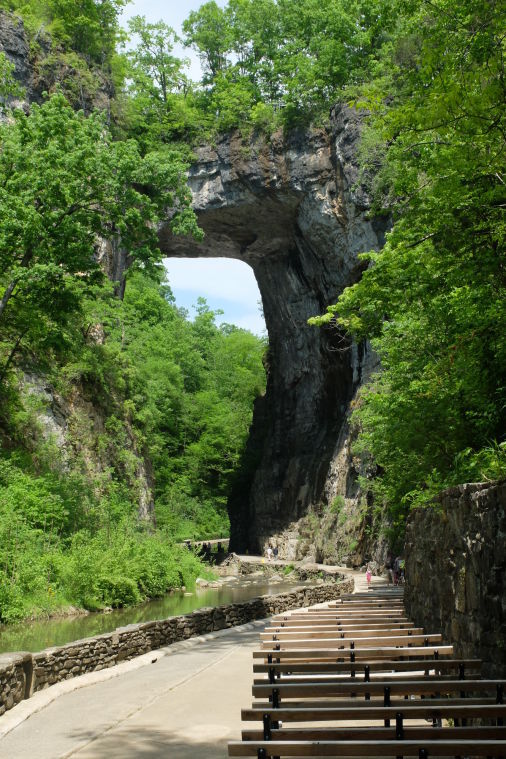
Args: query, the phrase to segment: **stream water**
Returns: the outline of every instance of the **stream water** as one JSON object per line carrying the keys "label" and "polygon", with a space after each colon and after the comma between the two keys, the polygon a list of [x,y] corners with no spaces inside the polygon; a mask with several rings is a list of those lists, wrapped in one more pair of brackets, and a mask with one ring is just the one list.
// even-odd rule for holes
{"label": "stream water", "polygon": [[304,584],[299,581],[295,584],[287,581],[281,581],[268,583],[265,578],[258,581],[243,579],[225,584],[219,588],[189,588],[191,595],[178,592],[133,608],[118,609],[107,613],[103,612],[74,617],[41,620],[6,626],[0,626],[0,653],[18,651],[36,652],[49,647],[62,645],[72,641],[113,631],[117,627],[189,613],[198,608],[211,607],[248,600],[261,595],[282,593]]}

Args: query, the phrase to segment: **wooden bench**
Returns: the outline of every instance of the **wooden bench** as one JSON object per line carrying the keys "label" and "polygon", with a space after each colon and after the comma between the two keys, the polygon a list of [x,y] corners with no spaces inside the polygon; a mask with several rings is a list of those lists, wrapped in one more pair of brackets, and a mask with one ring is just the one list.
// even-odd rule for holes
{"label": "wooden bench", "polygon": [[[269,626],[265,628],[265,632],[276,632],[297,630],[312,629],[316,631],[337,629],[344,630],[359,630],[364,629],[363,623],[351,622],[347,621],[343,623],[330,619],[306,620],[308,619],[289,619],[281,621],[277,624],[273,623]],[[368,629],[378,630],[385,629],[414,629],[414,623],[407,621],[388,620],[383,622],[369,621],[366,622]]]}
{"label": "wooden bench", "polygon": [[404,607],[400,606],[398,607],[362,609],[351,609],[344,606],[340,608],[317,608],[304,610],[294,610],[290,612],[283,612],[278,614],[274,618],[287,616],[292,617],[298,616],[308,618],[322,616],[348,617],[375,616],[384,616],[389,617],[401,615],[405,617],[406,613]]}
{"label": "wooden bench", "polygon": [[[258,759],[289,757],[415,757],[506,757],[506,706],[503,702],[505,681],[480,679],[481,661],[474,659],[452,659],[453,647],[442,643],[440,633],[426,634],[406,619],[401,595],[390,593],[372,595],[366,604],[363,595],[342,598],[337,604],[277,616],[261,635],[261,650],[253,651],[253,672],[264,676],[253,680],[252,691],[254,699],[251,709],[243,709],[241,715],[244,722],[261,722],[261,728],[242,729],[242,740],[229,743],[229,756],[254,756]],[[453,725],[443,725],[443,720],[453,720]],[[432,725],[420,724],[420,720],[430,720]],[[490,724],[477,725],[480,720]]]}
{"label": "wooden bench", "polygon": [[371,623],[378,624],[386,624],[390,623],[403,624],[407,624],[411,621],[404,615],[373,615],[360,617],[352,616],[348,617],[346,616],[326,613],[317,615],[306,615],[279,616],[272,619],[271,626],[278,626],[284,623],[296,623],[299,625],[313,625],[324,624],[359,625]]}
{"label": "wooden bench", "polygon": [[311,708],[307,706],[297,708],[292,705],[275,708],[270,704],[263,706],[256,705],[248,709],[242,709],[241,714],[242,721],[262,721],[265,715],[269,715],[272,721],[293,722],[301,723],[308,722],[345,722],[388,720],[395,720],[398,713],[402,713],[404,721],[413,720],[426,720],[457,719],[468,720],[473,719],[506,721],[506,704],[489,703],[478,704],[462,699],[457,702],[447,700],[443,703],[436,703],[432,700],[426,700],[415,703],[411,700],[398,705],[386,706],[373,702],[352,702],[350,706],[336,705],[330,707],[316,706]]}
{"label": "wooden bench", "polygon": [[386,637],[403,637],[416,636],[423,637],[423,628],[395,628],[393,629],[385,628],[377,630],[363,629],[347,630],[337,627],[329,629],[317,630],[305,628],[285,630],[287,629],[269,630],[260,634],[260,640],[267,641],[271,640],[278,641],[309,639],[327,640],[328,639],[336,639]]}
{"label": "wooden bench", "polygon": [[[345,633],[333,638],[300,638],[296,640],[262,640],[262,647],[267,650],[283,650],[287,648],[296,649],[312,648],[317,649],[339,649],[342,640],[350,640],[351,643],[356,636],[350,635],[345,638]],[[403,646],[421,644],[426,645],[438,643],[442,641],[442,637],[440,633],[426,634],[414,634],[409,637],[397,634],[381,636],[364,637],[359,639],[360,648],[373,647],[377,648],[383,645],[390,646],[396,645]]]}
{"label": "wooden bench", "polygon": [[[365,659],[418,659],[429,656],[451,656],[454,652],[453,645],[430,645],[419,647],[412,647],[380,646],[376,648],[363,648],[350,646],[346,648],[338,647],[319,649],[315,648],[297,649],[271,649],[270,653],[271,657],[281,660],[318,661],[324,661],[328,660],[336,662],[346,660],[352,662]],[[268,661],[269,650],[253,651],[253,658],[262,658]]]}
{"label": "wooden bench", "polygon": [[345,682],[347,681],[286,683],[282,680],[275,683],[269,683],[253,685],[252,690],[254,697],[273,697],[273,690],[277,691],[278,699],[305,698],[311,697],[316,698],[343,697],[352,694],[359,695],[380,696],[386,699],[396,695],[401,697],[413,695],[433,696],[452,693],[470,694],[487,692],[497,694],[500,703],[504,689],[505,682],[500,680],[487,680],[479,679],[467,680],[422,678],[408,680],[398,679]]}
{"label": "wooden bench", "polygon": [[317,613],[322,610],[337,611],[353,611],[363,609],[393,609],[403,608],[404,604],[403,599],[395,599],[379,598],[377,599],[367,599],[353,602],[344,601],[331,603],[310,607],[306,607],[305,611],[310,614]]}
{"label": "wooden bench", "polygon": [[[269,740],[278,741],[319,741],[396,740],[401,731],[405,740],[411,740],[442,739],[446,740],[472,738],[479,738],[485,740],[495,739],[506,740],[506,727],[500,726],[454,727],[414,726],[405,726],[402,712],[397,712],[393,721],[396,726],[388,727],[319,727],[275,728],[270,725]],[[253,741],[264,741],[264,730],[246,730],[241,732],[242,740]]]}
{"label": "wooden bench", "polygon": [[[392,587],[384,586],[375,588],[369,587],[365,592],[357,593],[346,593],[339,596],[340,599],[347,600],[358,600],[363,598],[378,597],[404,597],[404,588],[400,587]],[[328,603],[334,603],[337,601],[331,601]]]}
{"label": "wooden bench", "polygon": [[470,672],[481,672],[481,660],[469,659],[432,659],[418,662],[391,660],[379,660],[365,661],[354,664],[347,662],[331,662],[253,663],[253,673],[273,673],[277,676],[283,676],[294,673],[305,674],[334,674],[345,673],[368,678],[374,673],[393,672],[407,672],[417,669],[422,669],[427,672],[441,673],[455,671],[462,680]]}
{"label": "wooden bench", "polygon": [[506,740],[489,740],[468,738],[461,740],[456,739],[450,740],[428,738],[423,740],[349,741],[248,741],[228,743],[229,756],[234,757],[255,756],[259,759],[270,757],[387,757],[419,757],[419,759],[427,759],[432,756],[443,757],[467,756],[500,757],[506,756]]}
{"label": "wooden bench", "polygon": [[[366,610],[393,610],[404,609],[404,604],[402,599],[395,600],[387,599],[379,599],[377,600],[355,602],[345,602],[333,604],[328,604],[325,608],[331,611],[350,611],[350,612]],[[312,610],[308,608],[308,614],[317,613],[321,610],[319,608],[315,608]]]}

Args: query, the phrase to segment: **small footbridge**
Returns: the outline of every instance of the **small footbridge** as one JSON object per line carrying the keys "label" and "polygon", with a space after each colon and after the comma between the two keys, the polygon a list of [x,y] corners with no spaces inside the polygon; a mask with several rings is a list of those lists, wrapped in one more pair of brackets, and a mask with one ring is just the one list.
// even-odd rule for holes
{"label": "small footbridge", "polygon": [[253,653],[253,704],[242,710],[242,740],[228,743],[229,757],[342,757],[458,757],[506,757],[504,682],[480,678],[481,661],[454,657],[453,645],[445,644],[440,634],[426,632],[408,620],[403,603],[403,589],[377,586],[327,604],[274,617],[260,635],[258,647]]}

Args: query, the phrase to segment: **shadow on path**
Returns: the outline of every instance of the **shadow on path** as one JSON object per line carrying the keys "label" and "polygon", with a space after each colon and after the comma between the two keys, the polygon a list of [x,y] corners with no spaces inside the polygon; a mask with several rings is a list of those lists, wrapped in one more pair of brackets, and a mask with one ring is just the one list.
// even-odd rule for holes
{"label": "shadow on path", "polygon": [[230,733],[225,735],[218,725],[214,727],[215,736],[213,740],[213,725],[211,721],[209,725],[198,727],[199,734],[203,727],[210,736],[200,741],[198,734],[187,738],[170,731],[154,727],[126,727],[108,735],[103,735],[97,742],[92,731],[73,731],[72,736],[80,745],[90,743],[66,756],[84,759],[152,759],[160,757],[174,759],[224,759],[227,755],[227,744],[229,740],[237,739],[237,735]]}

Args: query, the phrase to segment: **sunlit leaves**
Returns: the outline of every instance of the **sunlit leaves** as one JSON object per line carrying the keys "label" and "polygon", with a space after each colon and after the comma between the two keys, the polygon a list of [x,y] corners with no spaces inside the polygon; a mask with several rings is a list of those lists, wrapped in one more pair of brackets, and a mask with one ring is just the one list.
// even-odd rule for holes
{"label": "sunlit leaves", "polygon": [[105,276],[96,256],[99,238],[119,240],[128,253],[132,267],[154,272],[161,258],[157,236],[157,223],[171,208],[174,214],[171,222],[175,233],[202,235],[191,210],[184,165],[179,152],[167,149],[141,156],[135,140],[113,141],[101,116],[96,114],[87,118],[81,113],[74,112],[62,95],[55,95],[41,106],[33,105],[29,116],[18,110],[12,122],[1,125],[0,181],[0,316],[7,357],[21,335],[28,344],[42,323],[64,324],[71,312],[80,306],[84,291]]}
{"label": "sunlit leaves", "polygon": [[445,486],[468,479],[496,476],[505,469],[504,452],[499,444],[505,431],[506,313],[504,294],[505,179],[503,41],[504,17],[497,2],[439,0],[435,3],[413,2],[400,18],[397,35],[378,58],[375,79],[361,89],[361,101],[372,113],[363,143],[364,180],[371,183],[377,211],[390,211],[394,223],[383,251],[373,254],[360,282],[346,291],[328,314],[359,339],[370,338],[384,369],[363,392],[355,418],[362,428],[358,446],[373,453],[382,473],[373,485],[379,497],[388,504],[401,529],[406,510]]}

